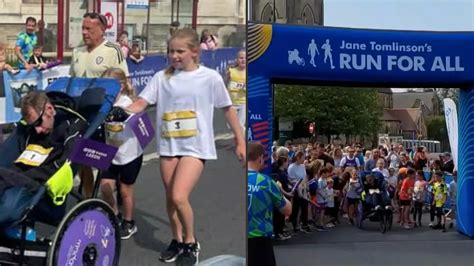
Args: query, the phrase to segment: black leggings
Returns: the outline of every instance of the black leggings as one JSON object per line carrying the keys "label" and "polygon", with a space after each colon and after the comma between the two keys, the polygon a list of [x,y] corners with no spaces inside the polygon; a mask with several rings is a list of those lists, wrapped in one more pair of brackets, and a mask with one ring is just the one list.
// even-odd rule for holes
{"label": "black leggings", "polygon": [[294,199],[293,197],[292,213],[290,217],[293,227],[293,229],[296,229],[298,224],[298,213],[299,215],[301,209],[301,222],[303,226],[307,226],[308,224],[308,203],[306,200],[295,195]]}
{"label": "black leggings", "polygon": [[247,266],[261,266],[263,265],[268,266],[272,266],[276,265],[276,262],[274,254],[272,242],[271,238],[267,237],[260,237],[256,238],[249,238],[248,240]]}
{"label": "black leggings", "polygon": [[285,222],[285,217],[278,209],[274,209],[273,212],[273,231],[275,235],[275,236],[279,234],[283,233],[283,230]]}
{"label": "black leggings", "polygon": [[[421,223],[422,214],[423,202],[414,201],[414,206],[413,219],[415,222],[418,221],[418,223]],[[418,213],[418,219],[416,219],[417,215]]]}

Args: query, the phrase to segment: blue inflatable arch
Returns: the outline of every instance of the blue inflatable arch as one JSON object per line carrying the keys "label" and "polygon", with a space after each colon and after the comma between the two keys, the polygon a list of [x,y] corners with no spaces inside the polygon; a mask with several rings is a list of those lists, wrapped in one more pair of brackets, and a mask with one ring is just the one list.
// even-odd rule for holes
{"label": "blue inflatable arch", "polygon": [[431,32],[371,30],[319,27],[302,27],[298,26],[250,23],[248,31],[248,140],[259,140],[271,151],[273,114],[272,84],[279,80],[292,80],[296,82],[311,81],[321,84],[385,87],[461,87],[459,98],[459,160],[458,173],[457,217],[458,231],[474,238],[474,32]]}

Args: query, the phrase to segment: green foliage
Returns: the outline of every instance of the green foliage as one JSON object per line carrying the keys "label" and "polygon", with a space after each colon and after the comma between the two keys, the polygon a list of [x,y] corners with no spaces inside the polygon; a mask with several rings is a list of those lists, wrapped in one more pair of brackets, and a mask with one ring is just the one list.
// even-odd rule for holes
{"label": "green foliage", "polygon": [[426,124],[428,124],[427,128],[428,132],[428,139],[436,140],[441,141],[448,141],[448,136],[446,126],[445,117],[443,116],[437,116],[432,118],[431,118],[429,122]]}
{"label": "green foliage", "polygon": [[351,135],[371,136],[374,132],[378,132],[380,124],[379,118],[381,115],[381,111],[378,100],[378,94],[376,89],[358,88],[326,87],[314,87],[294,85],[275,85],[274,101],[275,105],[275,117],[289,117],[296,121],[316,121],[316,133],[320,135],[344,134]]}

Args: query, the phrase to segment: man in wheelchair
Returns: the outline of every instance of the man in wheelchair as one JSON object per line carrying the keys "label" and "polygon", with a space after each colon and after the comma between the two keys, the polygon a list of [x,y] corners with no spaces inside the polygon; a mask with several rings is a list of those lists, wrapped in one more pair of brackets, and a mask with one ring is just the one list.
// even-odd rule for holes
{"label": "man in wheelchair", "polygon": [[390,202],[389,195],[387,189],[386,183],[383,177],[376,176],[375,177],[376,173],[371,173],[365,177],[364,184],[363,182],[364,187],[365,197],[365,207],[368,209],[373,209],[376,211],[380,210],[384,208],[390,208]]}
{"label": "man in wheelchair", "polygon": [[[0,231],[23,215],[21,207],[59,170],[65,165],[70,166],[67,159],[77,139],[81,137],[87,126],[86,120],[70,108],[73,104],[65,98],[55,97],[53,102],[45,92],[35,91],[25,96],[22,100],[21,108],[22,120],[18,125],[15,131],[0,148],[2,159],[0,165],[0,210]],[[65,213],[65,204],[61,204],[66,200],[62,198],[59,203],[49,196],[45,194],[35,206],[32,212],[32,216],[34,220],[56,225],[60,222]],[[60,96],[54,93],[52,95]]]}

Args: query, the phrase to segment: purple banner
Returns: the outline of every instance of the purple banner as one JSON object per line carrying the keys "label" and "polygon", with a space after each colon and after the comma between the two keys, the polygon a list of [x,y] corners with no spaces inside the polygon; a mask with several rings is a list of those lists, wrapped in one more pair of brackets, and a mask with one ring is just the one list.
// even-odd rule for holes
{"label": "purple banner", "polygon": [[71,157],[71,162],[89,166],[91,166],[103,170],[107,170],[109,167],[118,149],[115,147],[108,145],[104,143],[95,141],[90,139],[80,139],[75,145]]}
{"label": "purple banner", "polygon": [[153,138],[155,134],[155,131],[152,124],[150,119],[147,113],[143,111],[143,113],[136,114],[134,115],[129,119],[127,123],[132,129],[141,145],[142,149],[144,149]]}

